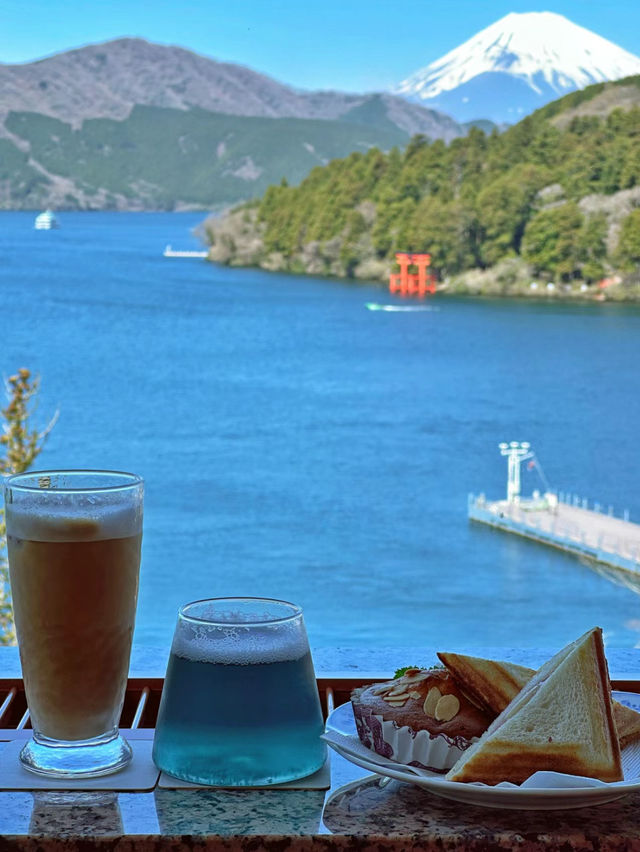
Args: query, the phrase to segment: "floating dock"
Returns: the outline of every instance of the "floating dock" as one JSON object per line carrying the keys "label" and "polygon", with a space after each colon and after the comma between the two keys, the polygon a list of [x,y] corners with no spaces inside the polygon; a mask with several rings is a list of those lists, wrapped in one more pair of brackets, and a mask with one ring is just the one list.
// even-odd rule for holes
{"label": "floating dock", "polygon": [[182,258],[208,258],[208,251],[188,250],[176,250],[172,249],[171,245],[167,245],[163,252],[163,257]]}
{"label": "floating dock", "polygon": [[468,500],[468,515],[470,520],[481,523],[543,543],[633,576],[633,585],[637,590],[640,579],[640,525],[629,521],[629,513],[625,511],[622,517],[615,517],[611,506],[605,508],[596,503],[589,507],[588,501],[571,494],[549,490],[541,495],[535,491],[532,497],[519,497],[520,480],[519,465],[522,460],[535,458],[528,444],[500,444],[502,455],[509,455],[509,476],[506,500],[487,500],[485,496],[470,494]]}

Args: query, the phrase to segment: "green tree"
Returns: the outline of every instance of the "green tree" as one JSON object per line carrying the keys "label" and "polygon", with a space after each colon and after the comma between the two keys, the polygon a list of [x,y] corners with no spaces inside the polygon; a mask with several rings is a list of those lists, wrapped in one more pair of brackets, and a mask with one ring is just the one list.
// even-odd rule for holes
{"label": "green tree", "polygon": [[522,239],[527,222],[531,216],[534,201],[538,190],[544,186],[548,179],[547,170],[535,165],[524,164],[515,167],[486,186],[477,196],[477,207],[479,220],[483,235],[482,244],[482,258],[485,264],[492,265],[507,255],[519,253]]}
{"label": "green tree", "polygon": [[640,209],[636,209],[629,214],[622,222],[620,234],[616,254],[616,260],[624,271],[630,272],[637,271],[640,267]]}
{"label": "green tree", "polygon": [[[32,378],[29,370],[22,368],[5,382],[8,405],[0,410],[0,414],[4,422],[3,433],[0,437],[0,446],[2,453],[0,460],[0,474],[6,475],[24,472],[29,468],[40,452],[47,437],[57,419],[57,412],[45,429],[41,431],[30,427],[30,420],[35,410],[40,381],[38,377]],[[8,565],[6,553],[6,529],[3,509],[0,513],[0,645],[15,644],[15,634],[9,584]]]}
{"label": "green tree", "polygon": [[624,161],[621,166],[620,185],[621,189],[631,188],[640,184],[640,145],[636,139],[635,144],[628,147]]}
{"label": "green tree", "polygon": [[545,273],[565,281],[579,274],[581,257],[581,231],[583,224],[583,217],[577,205],[572,201],[540,212],[529,221],[524,233],[522,251],[523,258],[532,265],[536,273]]}
{"label": "green tree", "polygon": [[608,227],[606,217],[602,212],[585,218],[581,231],[579,240],[580,246],[581,274],[584,279],[589,282],[597,281],[603,277],[606,271],[605,267],[606,257],[606,239]]}
{"label": "green tree", "polygon": [[[396,201],[386,205],[382,204],[378,205],[376,213],[376,219],[372,234],[373,245],[379,257],[390,256],[397,251],[407,251],[411,249],[405,241],[406,237],[404,229],[416,209],[416,204],[412,197],[407,197],[400,201]],[[404,233],[399,233],[402,228]]]}
{"label": "green tree", "polygon": [[342,264],[344,273],[347,277],[352,277],[355,269],[360,259],[360,254],[358,248],[358,240],[365,233],[367,229],[366,221],[360,212],[353,210],[349,215],[347,221],[346,232],[340,249],[339,258]]}
{"label": "green tree", "polygon": [[425,198],[415,211],[409,248],[413,251],[432,253],[434,268],[443,276],[459,272],[476,265],[477,259],[475,252],[477,228],[477,222],[474,210],[458,201],[444,202],[437,198]]}

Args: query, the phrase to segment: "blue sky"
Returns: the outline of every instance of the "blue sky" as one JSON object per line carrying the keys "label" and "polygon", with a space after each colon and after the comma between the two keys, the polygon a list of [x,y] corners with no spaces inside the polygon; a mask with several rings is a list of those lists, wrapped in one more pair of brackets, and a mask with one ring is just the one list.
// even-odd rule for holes
{"label": "blue sky", "polygon": [[119,0],[0,0],[0,63],[25,62],[76,46],[128,35],[168,44],[177,44],[216,59],[244,64],[286,83],[306,89],[333,88],[349,91],[371,91],[389,88],[509,12],[556,11],[640,56],[640,0],[612,0],[608,3],[587,0],[543,1],[538,5],[518,0],[315,0]]}

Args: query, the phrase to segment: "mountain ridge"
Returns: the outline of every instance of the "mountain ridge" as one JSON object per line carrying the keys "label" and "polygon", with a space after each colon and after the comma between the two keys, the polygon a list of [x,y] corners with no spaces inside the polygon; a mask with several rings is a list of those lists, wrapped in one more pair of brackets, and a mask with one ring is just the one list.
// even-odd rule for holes
{"label": "mountain ridge", "polygon": [[435,138],[450,139],[465,132],[458,123],[430,108],[408,103],[404,99],[385,92],[356,95],[334,91],[309,91],[297,90],[243,65],[215,60],[178,46],[159,45],[142,39],[128,37],[76,48],[28,63],[0,65],[0,117],[11,111],[35,112],[57,118],[78,127],[83,120],[93,118],[126,119],[134,105],[152,106],[186,110],[198,107],[211,112],[256,117],[335,120],[374,97],[381,98],[387,110],[393,112],[396,124],[409,135],[420,132]]}
{"label": "mountain ridge", "polygon": [[60,209],[217,209],[261,194],[270,183],[299,182],[312,168],[355,151],[406,145],[414,134],[449,141],[468,131],[449,117],[387,93],[355,95],[337,92],[306,92],[296,90],[244,66],[218,62],[180,47],[159,45],[141,39],[125,38],[79,48],[21,65],[0,65],[0,208],[33,209],[50,206]]}

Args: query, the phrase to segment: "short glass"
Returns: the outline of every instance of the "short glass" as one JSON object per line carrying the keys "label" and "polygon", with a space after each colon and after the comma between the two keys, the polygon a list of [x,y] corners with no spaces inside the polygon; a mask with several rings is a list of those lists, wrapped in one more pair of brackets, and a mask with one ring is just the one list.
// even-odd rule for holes
{"label": "short glass", "polygon": [[160,705],[152,755],[158,768],[180,779],[213,786],[263,786],[301,778],[318,771],[327,757],[322,739],[323,721],[316,681],[301,609],[292,603],[270,599],[237,597],[196,601],[180,607]]}
{"label": "short glass", "polygon": [[132,751],[117,729],[126,689],[137,598],[143,515],[143,480],[137,475],[117,472],[72,470],[31,472],[8,477],[4,490],[10,579],[17,636],[33,735],[19,754],[23,767],[43,775],[68,778],[100,776],[116,771],[131,761]]}

